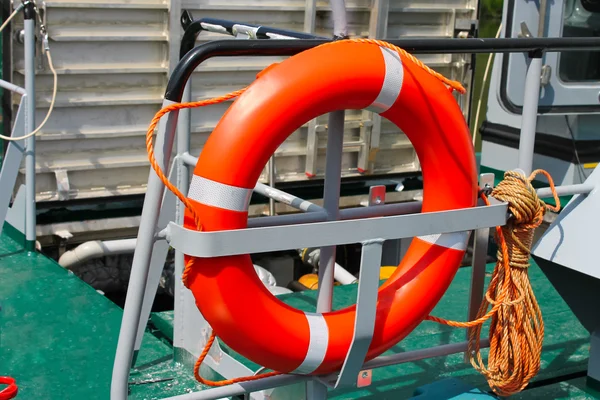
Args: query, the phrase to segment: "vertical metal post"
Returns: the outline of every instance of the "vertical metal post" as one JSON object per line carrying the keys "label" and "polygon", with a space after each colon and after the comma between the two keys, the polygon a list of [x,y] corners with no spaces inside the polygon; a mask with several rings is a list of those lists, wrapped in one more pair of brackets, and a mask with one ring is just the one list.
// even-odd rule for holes
{"label": "vertical metal post", "polygon": [[[328,214],[328,220],[337,220],[339,217],[339,205],[341,178],[341,166],[343,146],[343,141],[345,110],[333,112],[329,114],[326,156],[326,165],[324,185],[324,208]],[[331,311],[332,303],[332,296],[334,280],[334,273],[336,254],[336,246],[321,247],[320,254],[318,296],[317,305],[317,312],[321,313]]]}
{"label": "vertical metal post", "polygon": [[[113,370],[111,388],[111,400],[118,400],[126,399],[128,395],[128,379],[134,351],[137,329],[139,324],[143,301],[155,237],[155,231],[158,221],[164,190],[164,185],[152,168],[149,175],[147,190],[144,201],[137,240],[137,245],[135,250],[119,336]],[[161,120],[156,137],[155,148],[155,158],[157,163],[163,171],[167,171],[170,160],[176,128],[178,112],[174,110]],[[173,102],[165,101],[162,106],[167,106]]]}
{"label": "vertical metal post", "polygon": [[537,114],[540,91],[542,60],[543,53],[540,51],[530,53],[531,61],[526,75],[524,99],[522,115],[522,126],[520,136],[518,164],[518,168],[528,175],[532,172],[533,164],[533,158],[536,132]]}
{"label": "vertical metal post", "polygon": [[326,399],[327,397],[328,387],[325,385],[313,379],[306,382],[306,398],[315,400],[318,399]]}
{"label": "vertical metal post", "polygon": [[[184,255],[182,252],[175,250],[174,267],[175,284],[174,297],[174,348],[182,347],[183,343],[181,330],[184,325],[184,300],[185,302],[184,287],[181,278],[184,268]],[[180,118],[178,122],[177,135],[177,154],[179,155],[190,152],[191,122],[191,109],[182,109],[180,112]],[[178,171],[176,184],[181,193],[187,194],[189,190],[189,166],[180,157],[177,164]],[[176,223],[183,226],[185,207],[178,198],[176,201]],[[192,77],[190,77],[186,85],[181,102],[191,102],[191,87]]]}
{"label": "vertical metal post", "polygon": [[[24,9],[24,51],[25,73],[25,88],[27,95],[27,100],[25,110],[25,131],[27,135],[35,130],[35,112],[36,108],[35,99],[35,25],[36,11],[32,2],[26,2]],[[35,139],[35,135],[26,139],[25,167],[26,169],[26,210],[25,221],[26,250],[31,251],[35,251],[36,231],[36,200],[35,196],[36,190],[36,183]]]}
{"label": "vertical metal post", "polygon": [[[343,141],[345,114],[344,110],[329,113],[326,159],[326,166],[324,184],[324,208],[328,215],[328,220],[339,220],[339,204],[341,180],[341,166],[343,150]],[[332,303],[336,254],[336,246],[328,246],[320,248],[320,255],[318,284],[317,313],[331,312]],[[314,400],[327,399],[327,385],[314,381],[306,385],[307,399]]]}
{"label": "vertical metal post", "polygon": [[303,30],[307,33],[315,33],[316,6],[317,0],[305,0],[305,13]]}
{"label": "vertical metal post", "polygon": [[[483,299],[484,293],[485,274],[488,245],[490,229],[488,228],[475,230],[475,234],[473,247],[471,284],[469,294],[468,320],[472,320],[476,319],[479,308]],[[492,188],[494,184],[495,177],[493,173],[480,174],[480,181],[479,185],[481,189]],[[469,355],[465,353],[465,359],[468,360]],[[467,330],[467,341],[469,334],[469,330]]]}

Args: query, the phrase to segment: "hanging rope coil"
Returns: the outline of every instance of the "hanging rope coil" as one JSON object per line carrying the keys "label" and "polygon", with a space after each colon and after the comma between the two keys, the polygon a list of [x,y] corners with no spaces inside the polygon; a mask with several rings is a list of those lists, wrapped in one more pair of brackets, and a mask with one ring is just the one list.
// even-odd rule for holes
{"label": "hanging rope coil", "polygon": [[[491,388],[499,395],[506,396],[521,391],[539,371],[544,329],[541,313],[529,281],[527,271],[534,229],[542,223],[547,208],[557,212],[560,206],[552,179],[547,172],[539,170],[527,177],[516,171],[507,171],[504,179],[492,192],[493,197],[509,203],[509,209],[513,217],[506,226],[496,228],[496,239],[499,244],[497,261],[489,287],[475,320],[467,322],[452,321],[432,316],[425,318],[435,322],[455,327],[469,328],[469,342],[468,351],[471,362],[475,369],[485,376]],[[178,197],[193,216],[198,230],[202,230],[201,221],[186,197],[169,181],[154,157],[153,142],[154,132],[161,118],[170,111],[216,104],[238,97],[247,89],[242,89],[216,98],[194,102],[171,104],[160,110],[152,120],[147,132],[146,141],[150,164],[164,185]],[[219,381],[211,381],[200,377],[200,367],[217,337],[212,333],[194,367],[194,376],[200,383],[211,386],[222,386],[280,375],[277,371],[257,375]],[[465,91],[461,84],[450,80],[426,66],[412,55],[390,43],[372,39],[348,39],[347,41],[365,43],[382,46],[404,55],[419,66],[449,86],[450,90]],[[531,182],[538,173],[544,174],[550,183],[557,206],[551,208],[538,198]],[[480,353],[480,337],[483,324],[490,319],[490,351],[486,368]],[[187,279],[193,259],[185,267],[181,278],[187,288]],[[490,204],[486,196],[481,194],[485,204]],[[321,46],[341,42],[329,42]]]}
{"label": "hanging rope coil", "polygon": [[[541,312],[529,280],[528,271],[531,247],[535,230],[542,222],[547,209],[558,212],[560,204],[552,179],[546,171],[536,170],[528,177],[518,171],[506,171],[504,178],[492,192],[493,197],[509,204],[509,211],[512,216],[504,226],[496,227],[495,238],[499,246],[496,263],[489,286],[475,320],[468,322],[449,321],[437,317],[429,316],[429,320],[450,326],[468,328],[468,353],[472,366],[486,378],[491,389],[500,396],[510,396],[523,390],[540,369],[540,362],[544,333],[544,326]],[[531,182],[540,172],[547,177],[556,203],[556,207],[547,205],[539,198]],[[480,351],[480,340],[483,324],[491,318],[489,333],[490,347],[487,368],[482,358]],[[483,196],[488,206],[489,201]]]}

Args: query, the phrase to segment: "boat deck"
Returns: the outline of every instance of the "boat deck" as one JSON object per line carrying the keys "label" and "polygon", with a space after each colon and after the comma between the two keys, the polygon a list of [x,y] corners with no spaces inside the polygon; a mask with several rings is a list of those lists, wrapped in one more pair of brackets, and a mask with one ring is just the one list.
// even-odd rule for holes
{"label": "boat deck", "polygon": [[[24,252],[19,235],[8,226],[0,238],[0,374],[13,376],[19,384],[19,399],[108,399],[113,361],[123,310],[54,262],[40,254]],[[531,269],[532,283],[543,312],[546,329],[541,371],[528,388],[513,399],[600,399],[600,393],[586,387],[585,373],[588,359],[589,336],[538,268],[534,264]],[[163,398],[203,388],[194,381],[191,369],[172,362],[172,312],[153,314],[152,320],[155,332],[146,331],[136,370],[131,375],[131,399]],[[409,399],[418,387],[444,378],[453,377],[487,391],[486,381],[463,358],[463,354],[458,354],[373,370],[373,385],[357,390],[336,390],[330,392],[330,399]],[[389,352],[400,352],[465,340],[465,331],[425,322]],[[465,319],[471,268],[461,268],[452,285],[434,311],[434,315],[460,320]],[[314,310],[316,292],[303,292],[280,297],[290,305],[307,310]],[[356,285],[335,288],[334,297],[335,308],[341,308],[353,302],[356,295]],[[169,380],[149,383],[156,378]]]}

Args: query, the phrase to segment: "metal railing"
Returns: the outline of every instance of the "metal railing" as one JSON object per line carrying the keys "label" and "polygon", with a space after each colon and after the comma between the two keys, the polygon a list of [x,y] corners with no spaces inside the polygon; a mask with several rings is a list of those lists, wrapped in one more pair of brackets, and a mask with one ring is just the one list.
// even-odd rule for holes
{"label": "metal railing", "polygon": [[[35,152],[36,136],[32,135],[23,140],[11,140],[8,144],[0,173],[0,234],[5,221],[9,221],[25,234],[25,248],[31,251],[35,250],[36,234],[36,200],[35,196],[36,166]],[[35,77],[36,65],[35,61],[36,47],[36,8],[34,2],[26,1],[21,8],[23,12],[24,24],[24,53],[25,89],[0,79],[0,87],[9,90],[22,96],[11,133],[12,138],[23,137],[35,129]],[[11,215],[9,207],[13,189],[15,185],[23,157],[25,158],[25,184],[24,213],[19,212]]]}
{"label": "metal railing", "polygon": [[[340,172],[340,158],[342,143],[340,112],[332,112],[330,116],[325,177],[324,210],[294,215],[259,218],[247,229],[219,232],[199,232],[182,228],[181,211],[177,221],[160,221],[164,186],[154,172],[150,173],[119,340],[113,373],[112,399],[124,399],[127,395],[127,379],[139,331],[147,316],[142,310],[151,299],[145,295],[156,244],[167,241],[179,254],[206,257],[290,249],[307,246],[323,246],[322,255],[326,260],[320,269],[317,312],[330,311],[333,282],[331,249],[338,244],[362,242],[363,246],[359,284],[354,340],[341,372],[328,377],[284,375],[173,397],[171,399],[213,399],[261,390],[303,381],[313,381],[312,389],[306,394],[311,398],[326,398],[326,388],[356,383],[358,371],[440,355],[466,351],[466,342],[382,357],[363,363],[373,330],[382,240],[454,231],[476,231],[469,313],[473,317],[483,295],[483,281],[489,228],[505,224],[507,218],[507,203],[499,203],[492,206],[433,213],[399,215],[405,212],[415,212],[418,208],[412,204],[397,206],[385,218],[369,219],[371,211],[367,209],[345,211],[356,214],[357,219],[346,221],[338,209]],[[271,40],[215,41],[188,50],[173,72],[167,86],[164,105],[181,102],[184,97],[184,89],[193,71],[205,60],[219,56],[262,56],[269,55],[290,56],[322,44],[326,40]],[[483,39],[389,40],[394,44],[414,53],[457,52],[526,52],[534,60],[539,60],[545,51],[586,50],[600,48],[600,38],[554,38],[550,39]],[[539,63],[531,62],[527,76],[528,93],[525,98],[525,119],[521,133],[521,152],[532,153],[534,139],[539,81]],[[178,116],[175,110],[161,120],[156,140],[156,159],[163,170],[167,170],[170,163],[169,157],[175,136]],[[193,164],[196,158],[189,156],[189,139],[179,132],[175,167]],[[585,193],[593,188],[583,185],[559,188],[560,193]],[[519,159],[519,168],[526,172],[531,170],[532,157],[523,155]],[[177,173],[187,178],[177,186],[186,194],[188,186],[187,174]],[[483,175],[480,184],[490,186],[490,176]],[[366,231],[377,232],[376,238],[361,232]],[[379,214],[386,206],[380,206],[372,214]],[[542,188],[539,193],[546,196],[550,193]]]}

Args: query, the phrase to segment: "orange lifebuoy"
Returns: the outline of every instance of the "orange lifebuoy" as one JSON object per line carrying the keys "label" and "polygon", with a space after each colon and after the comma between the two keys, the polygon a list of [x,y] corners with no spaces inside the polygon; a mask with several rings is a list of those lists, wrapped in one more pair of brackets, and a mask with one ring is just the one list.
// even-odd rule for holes
{"label": "orange lifebuoy", "polygon": [[[241,229],[247,226],[249,200],[256,183],[269,158],[283,141],[304,123],[322,114],[341,109],[368,109],[377,112],[397,125],[411,141],[421,162],[424,183],[422,212],[430,212],[471,207],[476,204],[477,188],[475,157],[466,122],[450,91],[437,79],[400,53],[374,44],[341,41],[307,50],[269,68],[229,108],[207,141],[196,166],[188,195],[205,231]],[[327,373],[340,369],[352,340],[356,306],[322,314],[303,312],[285,304],[272,295],[258,279],[249,255],[186,259],[191,262],[186,282],[195,297],[197,306],[218,337],[240,354],[259,364],[276,371],[307,374]],[[425,318],[446,291],[460,264],[467,246],[468,232],[416,237],[399,266],[379,290],[374,335],[366,359],[377,356],[401,340]],[[185,227],[196,229],[192,214],[186,210]]]}

